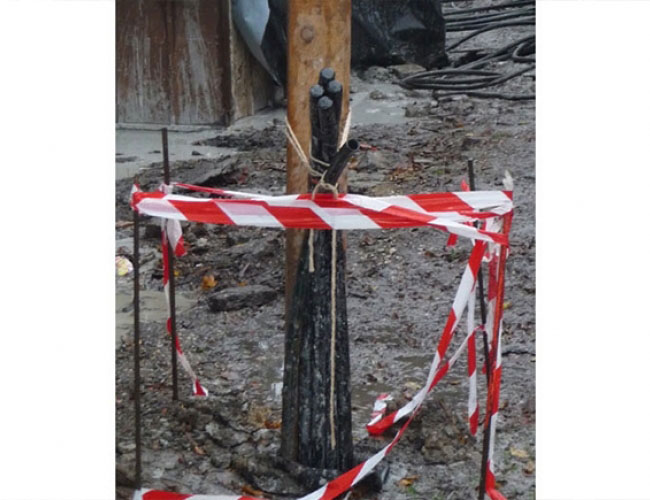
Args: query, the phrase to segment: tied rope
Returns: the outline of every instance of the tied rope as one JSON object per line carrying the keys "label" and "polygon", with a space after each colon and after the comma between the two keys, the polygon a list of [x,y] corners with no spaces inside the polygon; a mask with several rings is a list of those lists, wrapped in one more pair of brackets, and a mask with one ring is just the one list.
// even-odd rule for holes
{"label": "tied rope", "polygon": [[[329,397],[330,445],[332,451],[336,446],[335,422],[334,413],[335,385],[335,359],[336,337],[336,288],[337,282],[336,278],[337,262],[337,235],[336,230],[331,230],[332,237],[331,242],[330,302],[330,321],[331,325],[330,336],[330,393]],[[312,168],[287,118],[285,118],[285,135],[295,150],[300,160],[300,165],[307,169],[308,173],[315,177],[320,177],[312,192],[312,201],[320,188],[331,192],[334,198],[338,198],[338,182],[333,185],[324,181],[325,174],[330,165],[314,157],[309,150],[309,157],[312,161],[326,167],[322,173]],[[308,240],[309,273],[314,273],[314,251],[313,246],[314,230],[310,228]],[[344,128],[338,145],[339,149],[347,140],[351,122],[351,113],[347,112]]]}

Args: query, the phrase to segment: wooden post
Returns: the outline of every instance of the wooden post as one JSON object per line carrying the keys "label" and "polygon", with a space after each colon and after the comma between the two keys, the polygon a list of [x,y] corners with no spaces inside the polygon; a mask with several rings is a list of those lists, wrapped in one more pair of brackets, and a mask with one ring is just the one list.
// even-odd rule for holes
{"label": "wooden post", "polygon": [[[324,369],[332,363],[316,363],[314,382],[319,404],[311,408],[302,404],[299,386],[304,387],[311,382],[303,378],[310,372],[304,363],[326,338],[322,333],[324,322],[319,320],[313,325],[303,315],[292,314],[292,297],[297,296],[309,296],[315,283],[327,285],[327,300],[301,305],[300,309],[316,318],[329,318],[331,302],[329,298],[331,265],[336,268],[336,369],[342,372],[335,378],[345,390],[337,391],[349,398],[349,364],[344,277],[345,261],[344,248],[339,234],[335,245],[337,249],[336,262],[331,262],[330,252],[314,253],[316,271],[312,279],[298,283],[296,277],[305,241],[305,231],[287,231],[286,252],[285,313],[287,328],[283,398],[283,415],[281,453],[285,459],[298,461],[310,467],[343,468],[351,467],[351,435],[332,440],[332,444],[317,441],[316,436],[329,435],[324,423],[333,420],[323,412],[333,406],[322,395],[323,384],[331,375]],[[343,88],[340,130],[348,113],[350,58],[351,0],[290,0],[288,16],[288,121],[304,152],[308,155],[311,142],[310,109],[310,87],[319,81],[319,73],[324,68],[332,68]],[[305,193],[309,187],[308,171],[300,162],[298,154],[288,144],[287,161],[287,193]],[[324,234],[314,234],[314,248],[331,248],[331,232],[328,240]],[[348,401],[336,402],[337,411],[350,413]],[[350,446],[342,456],[334,442]],[[345,192],[345,180],[339,181],[339,192]],[[308,440],[315,447],[310,450],[306,446]],[[300,411],[300,406],[305,406],[305,413]],[[324,427],[323,433],[314,429]],[[303,257],[302,266],[307,265]]]}
{"label": "wooden post", "polygon": [[[287,37],[288,41],[288,62],[287,87],[288,103],[287,114],[288,120],[303,150],[308,154],[311,137],[309,106],[309,88],[318,81],[320,69],[332,67],[336,73],[336,78],[343,86],[342,108],[340,128],[348,112],[351,44],[351,0],[289,0]],[[285,291],[285,313],[288,317],[299,255],[304,237],[304,230],[287,230],[286,244]],[[287,181],[286,190],[288,194],[303,193],[307,190],[307,172],[300,164],[298,156],[289,144],[287,151]],[[339,191],[344,192],[346,185],[343,177],[339,182]]]}

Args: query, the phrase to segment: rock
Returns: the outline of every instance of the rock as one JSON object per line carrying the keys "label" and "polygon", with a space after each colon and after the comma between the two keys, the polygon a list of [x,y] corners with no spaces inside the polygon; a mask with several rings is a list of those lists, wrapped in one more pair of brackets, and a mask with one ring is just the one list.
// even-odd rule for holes
{"label": "rock", "polygon": [[370,82],[377,81],[381,82],[391,80],[391,74],[388,68],[377,66],[370,66],[363,74],[363,79]]}
{"label": "rock", "polygon": [[129,255],[133,254],[133,237],[128,237],[126,238],[119,239],[115,241],[116,254],[122,255],[127,254]]}
{"label": "rock", "polygon": [[229,288],[218,291],[208,298],[209,309],[213,312],[236,310],[249,307],[257,307],[268,303],[274,300],[277,294],[275,290],[263,285],[245,285],[247,286]]}
{"label": "rock", "polygon": [[121,156],[115,159],[116,163],[123,163],[130,162],[138,160],[138,157],[136,156]]}
{"label": "rock", "polygon": [[118,453],[123,454],[135,451],[136,446],[135,443],[128,441],[124,442],[121,442],[117,444],[117,449]]}
{"label": "rock", "polygon": [[133,471],[122,465],[116,463],[116,486],[123,486],[131,488],[135,488],[135,480],[133,475]]}
{"label": "rock", "polygon": [[232,454],[229,452],[222,449],[213,449],[210,456],[210,462],[216,467],[220,469],[225,469],[230,467],[232,459]]}
{"label": "rock", "polygon": [[161,231],[160,220],[155,220],[157,221],[153,221],[145,223],[144,239],[156,239],[160,240],[161,236]]}
{"label": "rock", "polygon": [[369,95],[369,98],[375,100],[383,100],[387,99],[388,96],[383,92],[380,90],[376,89],[372,91],[371,91]]}
{"label": "rock", "polygon": [[240,173],[235,159],[228,156],[217,161],[204,159],[196,160],[197,162],[192,171],[193,174],[187,183],[202,186],[216,186],[220,187],[236,183],[236,176]]}
{"label": "rock", "polygon": [[191,153],[192,156],[203,156],[203,154],[197,151],[193,150]]}
{"label": "rock", "polygon": [[388,70],[399,78],[402,79],[406,77],[420,72],[425,71],[425,68],[419,65],[412,63],[408,63],[404,64],[394,65],[388,67]]}
{"label": "rock", "polygon": [[263,237],[261,238],[257,237],[249,240],[244,243],[234,245],[227,250],[229,255],[238,259],[243,258],[252,261],[258,262],[263,257],[268,257],[279,251],[277,240],[269,240]]}
{"label": "rock", "polygon": [[229,428],[220,427],[216,422],[212,422],[206,425],[205,430],[213,441],[218,445],[224,448],[231,448],[244,443],[248,440],[249,436],[248,434]]}

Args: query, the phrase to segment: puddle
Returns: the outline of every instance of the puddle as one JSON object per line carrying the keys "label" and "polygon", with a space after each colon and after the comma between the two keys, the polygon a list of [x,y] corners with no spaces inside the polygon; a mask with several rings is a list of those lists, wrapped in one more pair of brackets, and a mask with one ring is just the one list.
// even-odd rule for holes
{"label": "puddle", "polygon": [[[118,346],[123,338],[132,335],[133,331],[133,305],[132,300],[133,294],[132,290],[127,292],[123,291],[117,291],[116,296],[116,346]],[[164,294],[162,291],[140,291],[140,318],[141,324],[149,322],[165,322],[167,318],[167,312]],[[176,292],[176,310],[178,314],[189,309],[197,301],[191,295]]]}

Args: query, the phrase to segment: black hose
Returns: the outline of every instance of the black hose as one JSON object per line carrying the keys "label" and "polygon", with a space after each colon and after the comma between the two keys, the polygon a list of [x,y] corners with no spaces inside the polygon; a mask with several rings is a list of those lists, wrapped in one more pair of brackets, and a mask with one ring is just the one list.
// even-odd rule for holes
{"label": "black hose", "polygon": [[535,53],[535,40],[533,36],[532,40],[524,41],[517,45],[511,56],[513,61],[523,63],[531,62],[535,62],[535,57],[525,57]]}
{"label": "black hose", "polygon": [[522,26],[526,26],[535,25],[535,18],[534,17],[530,18],[525,18],[518,21],[503,22],[494,24],[477,30],[464,37],[447,48],[447,50],[451,50],[459,46],[463,43],[472,38],[482,33],[496,29],[505,27]]}
{"label": "black hose", "polygon": [[480,28],[497,21],[501,21],[510,19],[525,18],[535,15],[535,8],[525,8],[505,13],[475,17],[470,19],[452,20],[446,17],[446,31],[460,31]]}
{"label": "black hose", "polygon": [[443,13],[447,19],[447,14],[462,14],[469,13],[486,11],[491,10],[498,10],[506,8],[514,7],[518,7],[528,5],[534,5],[536,1],[532,0],[523,0],[519,1],[507,2],[506,3],[489,6],[480,7],[464,9],[456,9]]}
{"label": "black hose", "polygon": [[[452,68],[440,70],[428,70],[408,76],[399,82],[402,87],[412,89],[432,89],[435,96],[443,96],[461,94],[479,98],[495,98],[518,101],[535,99],[535,94],[514,94],[495,90],[483,91],[479,90],[495,87],[535,69],[535,34],[529,34],[496,49],[491,49],[487,54],[483,48],[481,53],[477,50],[475,55],[470,54],[462,56]],[[493,30],[535,25],[535,9],[533,0],[517,0],[491,6],[452,10],[445,13],[447,22],[447,32],[471,31],[468,35],[464,36],[447,47],[448,52],[479,35]],[[497,61],[510,61],[517,64],[527,63],[505,74],[491,69]],[[501,12],[488,12],[498,10]]]}

